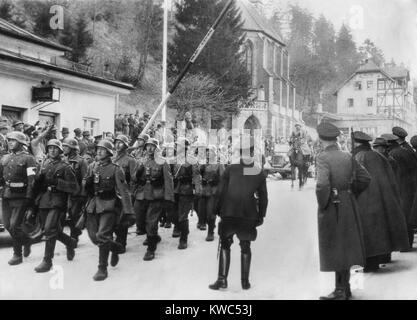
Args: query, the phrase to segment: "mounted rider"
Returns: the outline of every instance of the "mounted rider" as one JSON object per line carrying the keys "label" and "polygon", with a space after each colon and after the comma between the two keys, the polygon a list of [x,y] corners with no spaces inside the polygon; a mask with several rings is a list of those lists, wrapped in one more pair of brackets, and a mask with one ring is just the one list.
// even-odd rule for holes
{"label": "mounted rider", "polygon": [[289,151],[289,155],[291,156],[295,151],[300,151],[303,155],[305,161],[309,161],[310,159],[311,153],[311,149],[308,144],[309,137],[306,130],[302,129],[302,125],[300,123],[296,123],[295,125],[295,129],[291,134],[289,144],[291,147]]}

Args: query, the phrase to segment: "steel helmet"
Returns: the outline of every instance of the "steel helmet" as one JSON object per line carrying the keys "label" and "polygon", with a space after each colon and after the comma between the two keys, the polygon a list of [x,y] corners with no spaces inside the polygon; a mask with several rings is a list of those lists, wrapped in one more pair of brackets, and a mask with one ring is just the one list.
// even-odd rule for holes
{"label": "steel helmet", "polygon": [[153,138],[149,138],[147,142],[145,144],[145,148],[146,146],[146,145],[151,144],[155,146],[157,148],[159,148],[159,141],[157,139]]}
{"label": "steel helmet", "polygon": [[413,136],[410,140],[410,145],[411,143],[412,147],[417,148],[417,136]]}
{"label": "steel helmet", "polygon": [[114,146],[112,142],[106,139],[100,141],[97,143],[96,150],[99,147],[101,147],[107,150],[111,155],[112,157],[114,154]]}
{"label": "steel helmet", "polygon": [[76,139],[68,138],[63,141],[62,146],[67,146],[72,149],[79,150],[79,145],[77,140]]}
{"label": "steel helmet", "polygon": [[61,152],[63,152],[62,144],[59,140],[55,139],[50,139],[47,144],[47,149],[51,146],[53,146],[58,147]]}
{"label": "steel helmet", "polygon": [[128,148],[129,146],[129,138],[128,140],[127,136],[123,135],[118,135],[114,141],[116,144],[116,141],[120,141],[124,143]]}
{"label": "steel helmet", "polygon": [[142,139],[143,140],[146,142],[148,139],[149,141],[150,136],[147,134],[140,134],[138,137],[138,139]]}
{"label": "steel helmet", "polygon": [[15,140],[21,144],[26,145],[27,147],[28,143],[27,138],[25,134],[21,132],[17,131],[13,131],[13,132],[8,133],[6,137],[7,137],[8,140]]}

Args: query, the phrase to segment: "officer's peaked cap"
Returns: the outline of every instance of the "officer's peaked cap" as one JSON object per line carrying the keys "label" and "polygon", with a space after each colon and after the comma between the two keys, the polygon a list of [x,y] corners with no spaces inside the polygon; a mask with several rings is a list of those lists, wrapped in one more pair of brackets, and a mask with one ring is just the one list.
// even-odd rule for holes
{"label": "officer's peaked cap", "polygon": [[387,140],[382,137],[379,137],[374,140],[373,145],[374,147],[381,146],[386,146],[388,145]]}
{"label": "officer's peaked cap", "polygon": [[408,135],[407,131],[404,129],[400,127],[393,127],[392,132],[392,133],[398,137],[403,138],[407,137]]}
{"label": "officer's peaked cap", "polygon": [[317,129],[316,129],[319,136],[322,140],[335,140],[340,134],[341,133],[339,129],[334,125],[328,122],[321,122],[317,127]]}
{"label": "officer's peaked cap", "polygon": [[353,136],[354,140],[361,142],[361,141],[366,142],[372,141],[374,139],[367,134],[363,132],[359,131],[355,131],[354,133],[353,131]]}
{"label": "officer's peaked cap", "polygon": [[384,134],[380,136],[385,139],[388,142],[390,142],[398,140],[399,137],[395,135],[391,134]]}
{"label": "officer's peaked cap", "polygon": [[413,136],[410,140],[410,144],[415,148],[417,148],[417,136]]}

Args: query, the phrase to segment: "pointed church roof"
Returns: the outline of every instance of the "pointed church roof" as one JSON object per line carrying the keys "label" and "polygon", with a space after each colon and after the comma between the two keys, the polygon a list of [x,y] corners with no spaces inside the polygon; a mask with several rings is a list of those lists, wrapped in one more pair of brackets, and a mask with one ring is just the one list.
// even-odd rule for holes
{"label": "pointed church roof", "polygon": [[243,29],[247,31],[254,31],[259,32],[264,34],[273,40],[279,43],[285,47],[285,44],[280,35],[270,23],[268,22],[266,17],[260,14],[250,1],[246,0],[237,0],[236,5],[240,12],[244,22]]}

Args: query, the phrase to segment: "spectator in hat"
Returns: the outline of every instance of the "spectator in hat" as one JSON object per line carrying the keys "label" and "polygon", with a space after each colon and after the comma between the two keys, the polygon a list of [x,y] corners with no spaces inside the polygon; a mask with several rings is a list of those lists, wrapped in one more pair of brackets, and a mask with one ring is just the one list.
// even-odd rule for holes
{"label": "spectator in hat", "polygon": [[22,132],[24,131],[24,123],[20,120],[14,120],[12,125],[13,129],[13,131],[17,131]]}
{"label": "spectator in hat", "polygon": [[76,128],[75,130],[74,128],[74,134],[75,134],[74,138],[79,142],[81,141],[83,137],[82,136],[82,130],[80,128]]}
{"label": "spectator in hat", "polygon": [[63,127],[61,131],[61,136],[63,137],[59,140],[62,142],[67,138],[69,137],[69,129],[67,127]]}
{"label": "spectator in hat", "polygon": [[128,116],[126,113],[122,121],[122,131],[123,135],[129,135],[129,125]]}
{"label": "spectator in hat", "polygon": [[8,145],[7,141],[6,136],[8,132],[8,127],[6,123],[0,123],[0,160],[2,156],[8,153]]}

